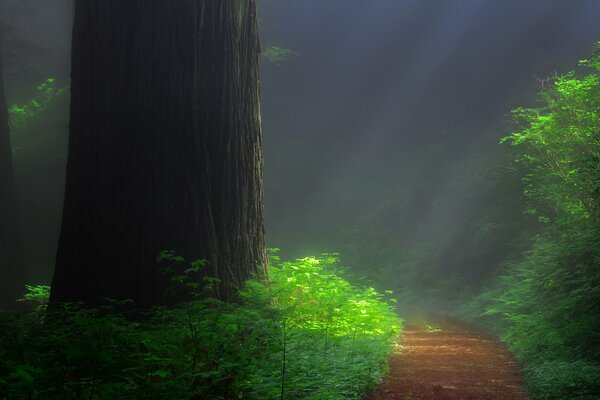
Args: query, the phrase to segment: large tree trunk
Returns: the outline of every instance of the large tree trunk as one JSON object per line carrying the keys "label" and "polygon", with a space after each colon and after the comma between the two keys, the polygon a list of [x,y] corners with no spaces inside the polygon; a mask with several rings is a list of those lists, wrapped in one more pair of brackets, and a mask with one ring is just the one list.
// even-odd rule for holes
{"label": "large tree trunk", "polygon": [[2,59],[0,54],[0,308],[5,309],[15,308],[16,300],[23,291],[23,274],[21,262],[19,243],[16,197],[12,162],[12,150],[10,142],[9,119],[5,96],[3,76]]}
{"label": "large tree trunk", "polygon": [[170,249],[190,260],[203,259],[208,261],[205,274],[222,280],[215,290],[218,297],[228,299],[249,276],[264,273],[265,262],[263,216],[262,165],[258,64],[259,46],[255,0],[77,0],[73,31],[70,136],[63,220],[50,302],[81,301],[96,304],[103,297],[135,300],[137,306],[145,307],[162,302],[163,283],[157,268],[156,256],[161,250]]}

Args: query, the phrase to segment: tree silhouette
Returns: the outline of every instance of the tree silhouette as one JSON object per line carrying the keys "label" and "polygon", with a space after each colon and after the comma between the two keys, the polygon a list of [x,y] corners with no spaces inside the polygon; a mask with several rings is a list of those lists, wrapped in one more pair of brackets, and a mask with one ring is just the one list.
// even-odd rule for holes
{"label": "tree silhouette", "polygon": [[204,275],[219,279],[214,295],[228,299],[248,276],[263,273],[265,262],[263,217],[262,164],[258,69],[259,45],[255,0],[129,0],[76,1],[73,32],[70,134],[63,219],[50,302],[79,301],[95,304],[103,298],[133,299],[137,306],[144,307],[163,302],[165,282],[157,266],[156,256],[162,250],[172,250],[190,260],[207,259]]}

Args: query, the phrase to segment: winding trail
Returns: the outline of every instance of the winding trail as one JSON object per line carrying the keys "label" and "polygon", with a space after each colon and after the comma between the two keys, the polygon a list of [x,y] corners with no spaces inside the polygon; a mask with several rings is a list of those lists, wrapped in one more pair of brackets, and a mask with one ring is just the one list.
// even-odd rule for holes
{"label": "winding trail", "polygon": [[411,400],[526,400],[527,396],[522,381],[519,366],[510,352],[498,341],[478,331],[451,320],[435,320],[434,327],[442,329],[437,331],[421,324],[407,323],[402,342],[402,345],[390,361],[390,371],[382,384],[366,399],[371,400],[386,400],[390,399]]}

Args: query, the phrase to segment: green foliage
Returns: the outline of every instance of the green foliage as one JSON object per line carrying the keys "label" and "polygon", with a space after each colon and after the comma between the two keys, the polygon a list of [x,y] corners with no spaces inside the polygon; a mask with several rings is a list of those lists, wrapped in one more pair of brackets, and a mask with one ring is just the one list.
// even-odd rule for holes
{"label": "green foliage", "polygon": [[[504,340],[524,364],[530,391],[537,399],[572,399],[595,393],[600,393],[600,344],[597,339],[597,334],[600,330],[600,315],[596,312],[600,301],[600,273],[596,270],[600,257],[600,232],[596,228],[570,235],[567,239],[557,239],[547,234],[537,237],[533,248],[521,261],[507,265],[504,274],[500,276],[494,286],[480,295],[471,306],[470,315],[480,313],[479,320],[484,322]],[[581,372],[585,374],[575,380],[572,375]]]}
{"label": "green foliage", "polygon": [[582,400],[593,400],[598,398],[598,382],[600,379],[600,366],[596,363],[581,360],[567,361],[554,360],[541,362],[533,367],[529,367],[527,371],[529,384],[538,399],[548,400],[557,399]]}
{"label": "green foliage", "polygon": [[[112,302],[98,309],[88,309],[73,303],[52,309],[40,316],[39,311],[15,315],[3,315],[0,319],[0,399],[175,399],[198,398],[223,399],[323,399],[358,398],[380,379],[401,326],[394,309],[385,299],[392,293],[379,294],[373,289],[354,286],[342,278],[334,256],[308,257],[292,262],[281,262],[273,255],[269,283],[250,279],[239,294],[239,302],[225,303],[208,296],[214,279],[196,279],[204,264],[201,260],[188,265],[172,252],[162,252],[159,259],[175,290],[186,299],[176,307],[155,309],[145,314],[123,314],[127,304]],[[30,287],[27,299],[43,303],[47,287]]]}
{"label": "green foliage", "polygon": [[67,89],[66,87],[57,87],[55,78],[48,78],[36,87],[36,92],[33,98],[25,104],[19,105],[14,104],[9,107],[9,115],[12,127],[16,129],[23,129],[30,125],[40,113],[42,113],[56,98],[64,94]]}
{"label": "green foliage", "polygon": [[[380,379],[385,362],[400,328],[400,322],[395,315],[394,308],[383,299],[392,293],[379,294],[372,288],[357,288],[341,278],[341,271],[334,266],[337,261],[334,255],[324,255],[320,258],[310,257],[280,264],[275,261],[270,272],[273,282],[270,286],[254,281],[247,291],[242,292],[242,297],[259,298],[267,296],[275,301],[272,305],[279,315],[281,327],[280,342],[282,347],[281,366],[289,377],[284,384],[285,398],[321,398],[325,399],[356,398]],[[275,393],[269,393],[261,384],[251,383],[247,388],[253,390],[253,398],[271,398]],[[266,380],[272,368],[262,370],[257,366],[257,383]]]}
{"label": "green foliage", "polygon": [[46,311],[46,309],[50,294],[50,286],[46,285],[26,285],[26,292],[22,299],[16,301],[23,302],[32,302],[36,304],[35,311],[41,315]]}
{"label": "green foliage", "polygon": [[519,153],[517,161],[526,164],[529,171],[526,180],[526,194],[531,200],[530,212],[538,215],[545,222],[553,219],[560,223],[568,223],[596,216],[600,197],[600,62],[597,58],[585,63],[591,67],[591,73],[580,78],[573,72],[558,77],[541,91],[542,106],[535,108],[518,108],[512,111],[522,129],[503,139],[517,147]]}
{"label": "green foliage", "polygon": [[598,311],[600,303],[600,227],[597,221],[600,190],[600,59],[586,61],[592,72],[582,77],[572,73],[559,77],[542,91],[543,104],[537,108],[515,110],[516,119],[522,124],[522,130],[507,137],[518,153],[517,159],[527,170],[524,193],[529,201],[528,211],[538,216],[544,224],[540,233],[533,238],[533,247],[518,260],[506,264],[500,276],[464,310],[464,314],[474,317],[500,336],[523,363],[530,393],[534,399],[595,399],[600,393],[600,315]]}

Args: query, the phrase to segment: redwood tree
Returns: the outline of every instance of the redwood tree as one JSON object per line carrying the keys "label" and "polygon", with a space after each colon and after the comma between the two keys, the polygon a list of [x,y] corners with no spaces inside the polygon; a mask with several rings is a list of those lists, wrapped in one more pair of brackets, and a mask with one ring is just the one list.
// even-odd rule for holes
{"label": "redwood tree", "polygon": [[255,0],[76,0],[73,30],[70,135],[63,219],[50,302],[81,301],[96,304],[103,298],[133,299],[141,308],[160,303],[164,286],[155,259],[161,250],[173,250],[188,260],[203,259],[208,260],[204,274],[222,280],[215,290],[218,297],[227,299],[250,275],[263,273],[265,264],[263,214],[262,165],[258,67],[259,43]]}
{"label": "redwood tree", "polygon": [[22,291],[23,283],[22,274],[23,276],[20,254],[17,215],[17,207],[12,160],[12,150],[10,141],[9,118],[5,97],[2,62],[2,58],[0,54],[0,308],[12,308],[16,305],[15,301]]}

